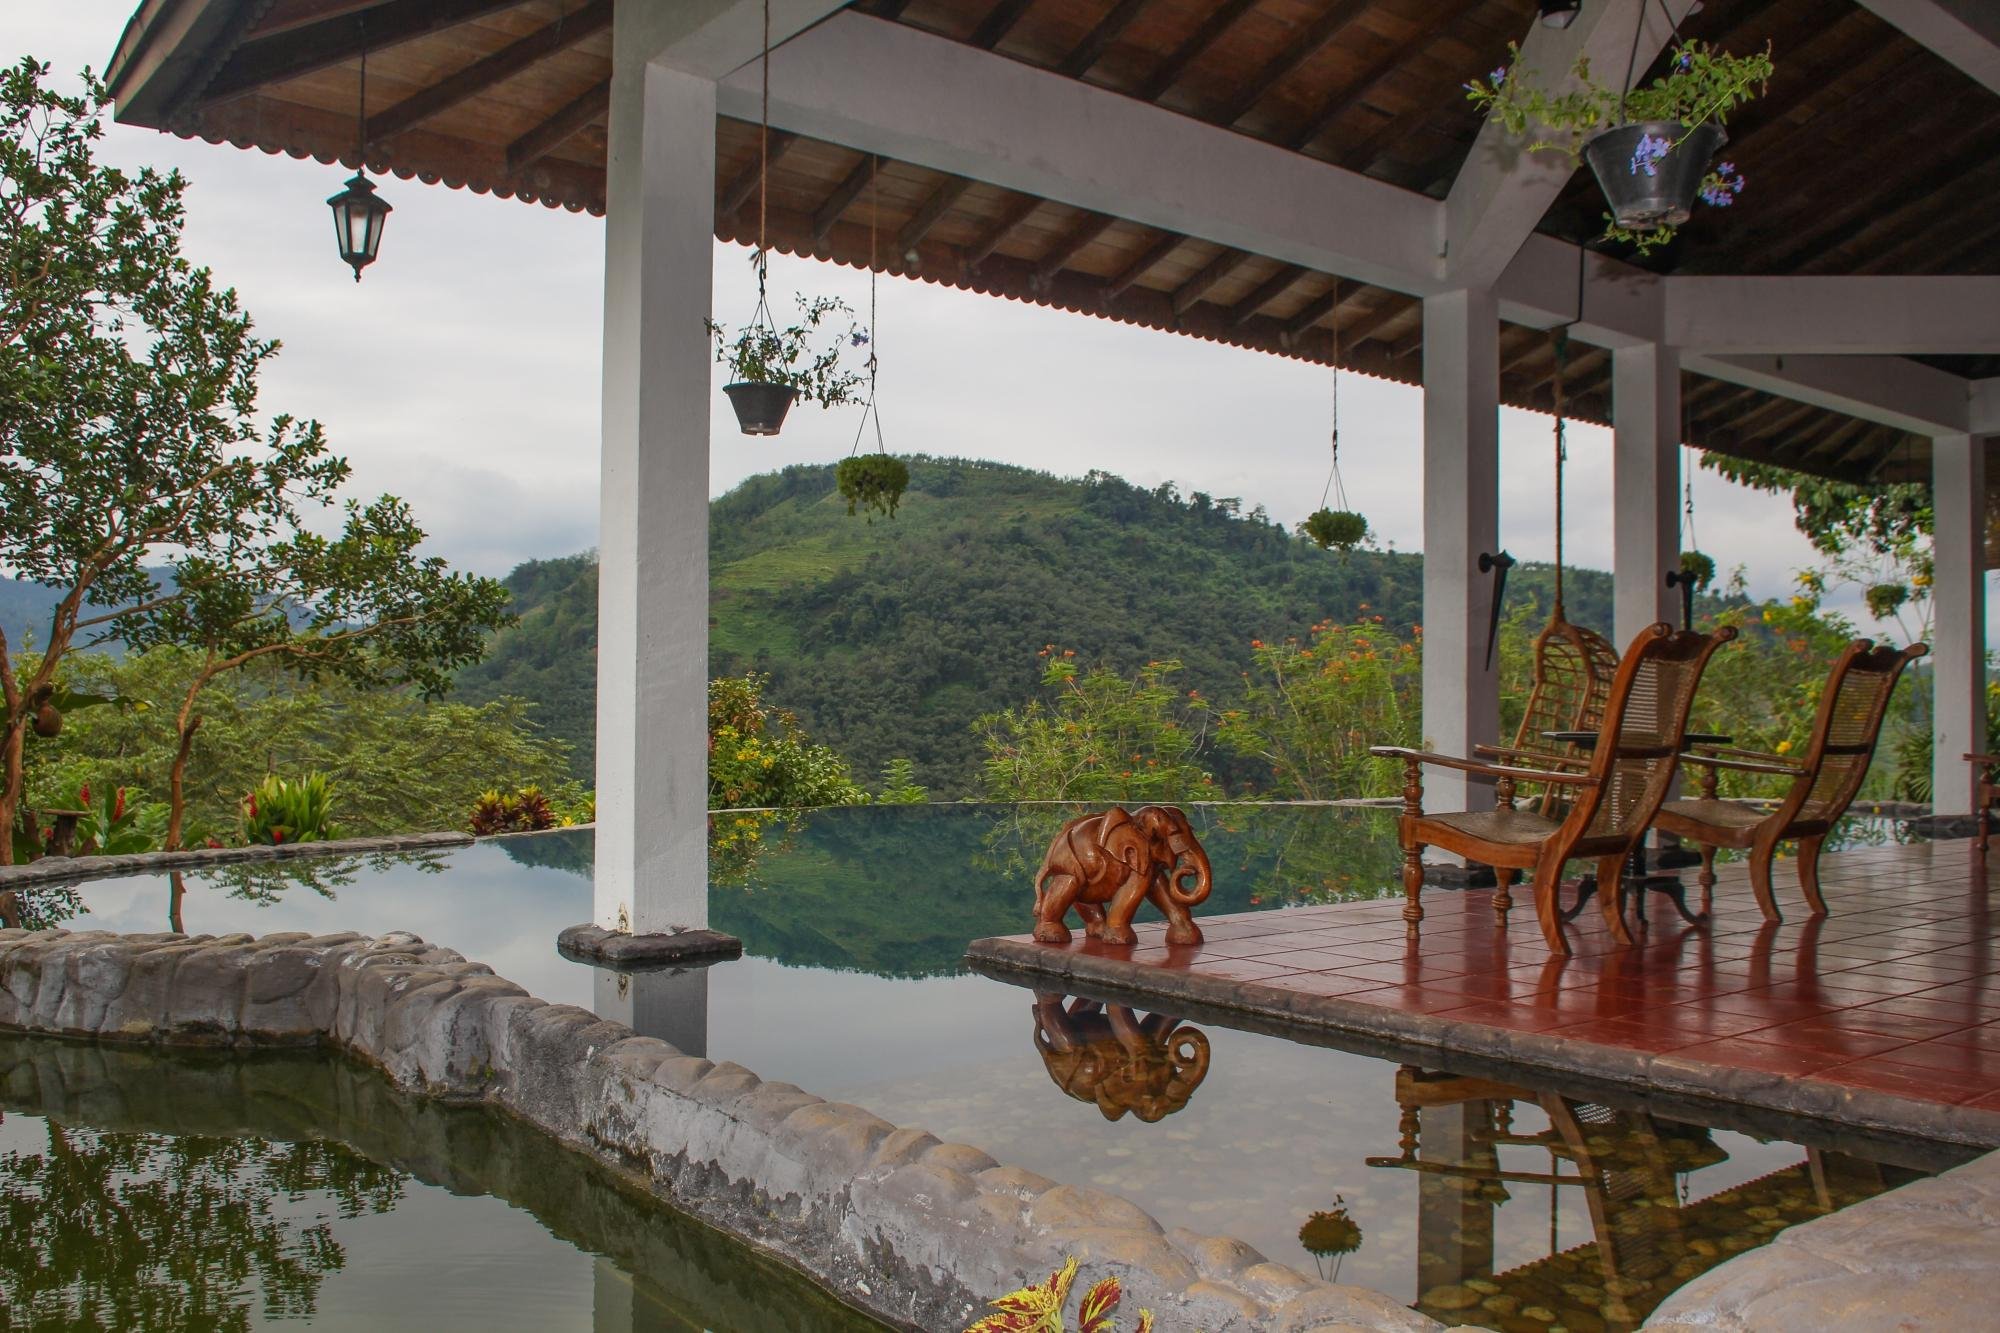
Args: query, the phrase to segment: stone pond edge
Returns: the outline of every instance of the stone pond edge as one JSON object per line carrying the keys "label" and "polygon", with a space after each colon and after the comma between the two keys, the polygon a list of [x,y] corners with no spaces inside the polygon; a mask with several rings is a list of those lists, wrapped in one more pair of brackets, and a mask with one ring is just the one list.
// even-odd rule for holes
{"label": "stone pond edge", "polygon": [[459,954],[408,934],[219,936],[0,930],[0,1028],[50,1036],[168,1047],[334,1047],[380,1070],[399,1088],[448,1101],[487,1103],[638,1180],[682,1210],[790,1263],[857,1306],[904,1328],[950,1333],[971,1323],[987,1300],[1044,1276],[1073,1254],[1088,1280],[1116,1274],[1127,1289],[1125,1310],[1152,1307],[1163,1330],[1249,1331],[1436,1330],[1439,1324],[1374,1290],[1326,1283],[1269,1260],[1239,1240],[1165,1228],[1126,1199],[1000,1164],[985,1153],[758,1076],[741,1066],[698,1058],[575,1006],[548,1004]]}

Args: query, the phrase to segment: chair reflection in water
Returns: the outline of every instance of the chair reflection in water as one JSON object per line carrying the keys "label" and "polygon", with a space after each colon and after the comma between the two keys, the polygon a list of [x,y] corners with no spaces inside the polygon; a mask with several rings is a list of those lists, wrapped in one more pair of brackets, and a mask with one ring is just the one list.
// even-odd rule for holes
{"label": "chair reflection in water", "polygon": [[1037,991],[1034,1041],[1052,1081],[1070,1098],[1096,1105],[1107,1120],[1116,1121],[1129,1112],[1144,1122],[1154,1123],[1184,1108],[1207,1075],[1210,1059],[1209,1040],[1201,1030],[1167,1014],[1137,1015],[1130,1007]]}
{"label": "chair reflection in water", "polygon": [[[1404,1065],[1395,1078],[1400,1116],[1398,1156],[1368,1157],[1367,1166],[1419,1172],[1418,1308],[1450,1324],[1540,1306],[1558,1313],[1587,1312],[1594,1326],[1634,1330],[1669,1292],[1731,1255],[1768,1239],[1775,1231],[1880,1192],[1916,1174],[1810,1148],[1800,1163],[1690,1203],[1686,1175],[1729,1159],[1707,1129],[1636,1110],[1539,1093],[1492,1080],[1435,1073]],[[1509,1185],[1544,1186],[1550,1191],[1546,1256],[1496,1272],[1497,1208],[1511,1199]],[[1559,1192],[1580,1192],[1593,1236],[1565,1251],[1561,1246]],[[1516,1102],[1540,1108],[1549,1125],[1536,1132],[1518,1132],[1514,1124]],[[1547,1153],[1547,1170],[1507,1168],[1500,1159],[1524,1151]]]}

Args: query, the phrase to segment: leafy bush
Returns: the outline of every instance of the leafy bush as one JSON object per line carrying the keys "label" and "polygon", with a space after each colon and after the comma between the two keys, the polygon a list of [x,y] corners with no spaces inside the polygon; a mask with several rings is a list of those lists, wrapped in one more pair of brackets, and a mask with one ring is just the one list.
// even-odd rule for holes
{"label": "leafy bush", "polygon": [[929,800],[929,790],[915,781],[915,770],[913,761],[905,757],[899,757],[889,761],[882,771],[881,788],[875,798],[880,804],[921,804]]}
{"label": "leafy bush", "polygon": [[854,782],[845,760],[828,747],[811,743],[793,713],[765,706],[761,698],[767,677],[752,672],[744,676],[712,679],[709,688],[709,804],[711,809],[799,807],[858,804],[867,801],[867,793]]}
{"label": "leafy bush", "polygon": [[471,832],[477,836],[488,836],[504,833],[538,831],[556,827],[558,816],[549,798],[537,787],[532,785],[505,796],[497,790],[488,790],[474,803],[469,820]]}
{"label": "leafy bush", "polygon": [[295,781],[269,774],[241,803],[240,834],[246,845],[275,845],[322,841],[338,836],[331,819],[332,787],[325,775],[314,771]]}
{"label": "leafy bush", "polygon": [[1074,651],[1041,650],[1048,662],[1041,683],[1054,697],[982,717],[975,725],[986,748],[985,777],[992,800],[1164,801],[1216,799],[1222,791],[1200,759],[1209,704],[1193,689],[1183,698],[1170,682],[1182,665],[1173,659],[1152,661],[1131,678],[1102,665],[1080,672]]}

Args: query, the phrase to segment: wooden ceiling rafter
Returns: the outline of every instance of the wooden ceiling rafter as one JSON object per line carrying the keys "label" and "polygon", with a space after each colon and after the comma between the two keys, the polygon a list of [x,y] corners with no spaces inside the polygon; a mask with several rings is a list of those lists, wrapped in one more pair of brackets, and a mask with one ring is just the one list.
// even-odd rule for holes
{"label": "wooden ceiling rafter", "polygon": [[[1279,142],[1290,150],[1303,152],[1333,128],[1335,124],[1355,106],[1366,99],[1384,79],[1407,62],[1410,44],[1391,42],[1356,78],[1327,97],[1309,121]],[[1484,0],[1438,0],[1437,13],[1426,20],[1431,31],[1442,30],[1463,13]]]}
{"label": "wooden ceiling rafter", "polygon": [[1229,308],[1228,324],[1231,329],[1239,328],[1261,313],[1268,305],[1290,291],[1309,271],[1301,265],[1284,264],[1256,286],[1252,291]]}
{"label": "wooden ceiling rafter", "polygon": [[574,98],[546,119],[515,139],[505,150],[506,169],[509,175],[518,176],[588,127],[603,120],[608,115],[611,80],[606,78]]}
{"label": "wooden ceiling rafter", "polygon": [[585,39],[610,28],[614,0],[592,0],[576,12],[559,15],[557,20],[488,56],[476,60],[454,74],[367,118],[366,137],[372,142],[386,139],[465,103]]}
{"label": "wooden ceiling rafter", "polygon": [[1210,260],[1206,266],[1175,289],[1172,294],[1172,306],[1175,319],[1180,319],[1217,285],[1229,277],[1250,260],[1251,256],[1243,251],[1225,248]]}
{"label": "wooden ceiling rafter", "polygon": [[[716,208],[719,215],[733,214],[748,202],[765,176],[764,161],[754,159],[725,183],[718,193]],[[799,136],[786,131],[771,130],[768,139],[768,163],[775,167],[799,141]]]}
{"label": "wooden ceiling rafter", "polygon": [[1307,302],[1301,309],[1284,322],[1280,337],[1285,346],[1289,346],[1327,319],[1341,304],[1343,297],[1343,282],[1338,278],[1333,278],[1325,291]]}
{"label": "wooden ceiling rafter", "polygon": [[1256,4],[1258,0],[1223,0],[1198,29],[1180,44],[1143,83],[1134,94],[1142,101],[1155,102],[1175,85],[1193,64],[1206,54],[1241,17]]}
{"label": "wooden ceiling rafter", "polygon": [[199,95],[202,107],[236,98],[259,88],[328,69],[402,43],[422,38],[469,21],[521,5],[526,0],[384,0],[365,9],[244,42],[227,59]]}
{"label": "wooden ceiling rafter", "polygon": [[877,155],[863,154],[812,215],[810,227],[811,248],[818,251],[835,224],[876,178],[881,159]]}
{"label": "wooden ceiling rafter", "polygon": [[986,50],[992,50],[1008,35],[1024,16],[1034,0],[998,0],[968,39],[968,44]]}
{"label": "wooden ceiling rafter", "polygon": [[1210,117],[1217,124],[1232,126],[1351,24],[1367,7],[1369,0],[1333,0],[1328,8],[1262,66],[1252,79],[1235,92],[1233,97]]}
{"label": "wooden ceiling rafter", "polygon": [[967,250],[963,258],[963,266],[970,271],[977,271],[1010,235],[1041,207],[1045,201],[1036,196],[1022,195],[1016,197],[1006,210]]}
{"label": "wooden ceiling rafter", "polygon": [[1069,265],[1082,251],[1101,237],[1119,221],[1111,215],[1085,212],[1074,226],[1057,240],[1035,265],[1030,276],[1031,285],[1038,290],[1046,289],[1055,276]]}
{"label": "wooden ceiling rafter", "polygon": [[1110,46],[1153,0],[1119,0],[1118,4],[1103,17],[1057,67],[1064,76],[1080,79],[1092,69]]}
{"label": "wooden ceiling rafter", "polygon": [[1116,299],[1183,245],[1188,238],[1178,233],[1164,232],[1123,269],[1110,279],[1106,287],[1107,299]]}
{"label": "wooden ceiling rafter", "polygon": [[897,234],[897,253],[905,255],[918,249],[936,226],[974,184],[970,179],[957,176],[947,176],[928,196]]}

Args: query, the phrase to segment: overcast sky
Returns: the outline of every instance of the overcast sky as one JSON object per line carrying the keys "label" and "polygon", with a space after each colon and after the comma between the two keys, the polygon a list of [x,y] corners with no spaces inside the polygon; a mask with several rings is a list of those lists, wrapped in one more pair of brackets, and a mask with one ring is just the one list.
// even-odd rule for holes
{"label": "overcast sky", "polygon": [[[358,286],[336,254],[325,198],[342,188],[341,169],[114,125],[101,146],[102,157],[129,166],[177,167],[190,179],[186,252],[239,291],[262,331],[285,345],[264,377],[264,408],[318,418],[353,464],[356,493],[394,492],[410,500],[440,553],[477,571],[500,575],[522,560],[595,546],[603,223],[591,217],[391,178],[380,187],[392,205],[380,258]],[[1316,508],[1327,476],[1332,372],[1281,358],[923,283],[885,278],[879,294],[880,401],[890,450],[986,458],[1072,475],[1097,467],[1149,486],[1165,481],[1260,505],[1289,525]],[[1407,386],[1341,375],[1342,472],[1350,500],[1397,549],[1420,549],[1421,393]],[[1698,540],[1724,570],[1744,565],[1753,594],[1782,596],[1815,555],[1792,526],[1789,504],[1697,470],[1693,475]],[[67,83],[83,64],[102,71],[135,0],[7,0],[0,55],[48,59]],[[718,381],[713,403],[712,492],[787,463],[835,460],[852,444],[855,411],[796,410],[782,438],[758,441],[738,434]],[[1502,411],[1502,541],[1518,558],[1551,557],[1550,419],[1509,409]],[[1567,552],[1572,564],[1610,567],[1610,434],[1582,425],[1571,430]],[[841,296],[865,310],[868,280],[850,269],[774,256],[774,308],[797,288]],[[754,301],[746,249],[716,248],[716,317],[741,322]]]}

